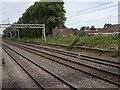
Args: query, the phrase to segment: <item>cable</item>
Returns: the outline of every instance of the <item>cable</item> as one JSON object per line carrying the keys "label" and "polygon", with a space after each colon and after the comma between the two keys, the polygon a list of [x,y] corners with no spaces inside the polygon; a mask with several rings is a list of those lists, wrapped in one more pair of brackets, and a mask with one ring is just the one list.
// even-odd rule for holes
{"label": "cable", "polygon": [[[110,4],[116,1],[116,0],[115,1],[106,3],[98,6],[93,7],[86,9],[75,12],[74,13],[84,12],[89,10],[93,9],[106,5]],[[69,17],[71,14],[68,14]]]}
{"label": "cable", "polygon": [[2,22],[8,21],[9,18],[5,19],[0,22]]}
{"label": "cable", "polygon": [[118,6],[118,4],[113,5],[111,6],[98,9],[87,12],[75,15],[68,17],[66,18],[69,18],[81,15],[86,14],[93,12],[98,11],[105,9],[106,9]]}
{"label": "cable", "polygon": [[[9,18],[7,18],[3,20],[0,22],[4,22],[9,20]],[[15,9],[17,5],[18,8],[19,4],[18,4],[16,5],[11,9]]]}
{"label": "cable", "polygon": [[[78,24],[79,23],[90,22],[98,20],[104,20],[109,18],[107,17],[105,18],[98,18],[90,20],[79,22],[71,23],[66,25]],[[112,16],[111,18],[113,18],[120,17],[120,15],[116,16]]]}
{"label": "cable", "polygon": [[[11,14],[11,16],[9,16],[9,17],[1,21],[1,23],[7,21],[8,19],[11,19],[11,18],[16,15],[15,13]],[[18,10],[20,10],[21,7],[23,7],[26,3],[23,4],[16,8],[17,9],[12,11],[12,12],[14,11],[14,12],[17,12]],[[14,14],[14,15],[13,14]]]}
{"label": "cable", "polygon": [[[21,4],[22,7],[27,4],[25,3],[22,5]],[[16,15],[16,14],[12,15],[9,17],[12,17]],[[20,6],[20,8],[15,11],[17,11],[21,8]]]}
{"label": "cable", "polygon": [[[1,21],[2,22],[8,21],[9,17]],[[16,5],[12,8],[13,9],[17,8],[15,7],[17,6],[18,8],[19,4],[18,4]],[[15,10],[11,11],[13,12]]]}

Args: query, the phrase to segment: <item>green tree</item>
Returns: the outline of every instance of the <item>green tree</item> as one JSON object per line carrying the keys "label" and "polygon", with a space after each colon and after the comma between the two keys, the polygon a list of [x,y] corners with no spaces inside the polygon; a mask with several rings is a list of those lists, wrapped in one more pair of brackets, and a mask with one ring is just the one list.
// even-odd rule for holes
{"label": "green tree", "polygon": [[96,30],[95,26],[93,26],[95,25],[91,26],[90,30]]}
{"label": "green tree", "polygon": [[[20,17],[17,23],[25,23],[23,24],[28,23],[34,23],[45,24],[46,26],[46,33],[48,34],[52,34],[52,29],[54,29],[56,27],[60,28],[64,28],[65,26],[65,22],[66,18],[65,17],[65,13],[66,13],[64,9],[64,2],[44,2],[45,0],[40,1],[42,2],[35,2],[34,5],[30,6],[26,11],[25,14],[24,12],[21,18]],[[34,35],[39,36],[37,33],[38,33],[38,32],[34,30]],[[22,32],[27,33],[29,32],[25,32],[24,31]]]}
{"label": "green tree", "polygon": [[83,26],[79,29],[81,30],[85,30],[86,28],[86,26]]}

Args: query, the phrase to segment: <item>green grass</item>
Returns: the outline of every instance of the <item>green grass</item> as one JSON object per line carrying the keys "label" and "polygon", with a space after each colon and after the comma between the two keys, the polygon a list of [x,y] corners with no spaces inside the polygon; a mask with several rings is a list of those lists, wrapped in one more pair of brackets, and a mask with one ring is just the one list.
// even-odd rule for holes
{"label": "green grass", "polygon": [[20,38],[19,40],[16,38],[11,38],[13,39],[7,38],[4,39],[9,39],[15,41],[21,42],[32,43],[36,43],[40,44],[42,40],[41,38]]}
{"label": "green grass", "polygon": [[97,35],[99,36],[95,36],[87,37],[89,36],[85,37],[79,39],[81,40],[77,43],[75,44],[78,46],[83,46],[97,48],[110,49],[116,49],[118,46],[118,36],[107,36]]}
{"label": "green grass", "polygon": [[[68,45],[71,46],[82,46],[95,48],[108,49],[117,49],[118,47],[118,41],[120,41],[120,38],[118,38],[118,36],[113,36],[115,35],[108,36],[98,35],[96,36],[87,36],[83,37],[77,36],[72,36],[62,37],[58,36],[54,37],[47,37],[47,42],[51,43],[62,44]],[[15,40],[23,42],[27,42],[40,44],[42,41],[42,39],[40,38],[21,38],[20,40],[14,39],[12,40]],[[119,36],[120,37],[120,34]]]}
{"label": "green grass", "polygon": [[47,42],[59,44],[71,45],[75,40],[77,36],[64,37],[63,37],[57,36],[59,37],[51,37],[47,38]]}
{"label": "green grass", "polygon": [[89,36],[81,37],[77,36],[63,37],[52,37],[47,39],[48,42],[52,43],[63,44],[69,45],[72,46],[70,45],[77,46],[82,46],[95,48],[108,49],[117,49],[118,47],[118,36],[112,36],[114,35],[108,36],[98,35],[96,36]]}

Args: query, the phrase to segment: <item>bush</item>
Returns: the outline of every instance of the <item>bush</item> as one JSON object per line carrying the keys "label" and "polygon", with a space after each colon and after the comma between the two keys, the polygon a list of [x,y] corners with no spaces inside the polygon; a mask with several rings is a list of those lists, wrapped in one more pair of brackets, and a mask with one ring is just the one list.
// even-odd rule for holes
{"label": "bush", "polygon": [[73,35],[74,34],[71,34],[67,35],[67,37],[72,37]]}

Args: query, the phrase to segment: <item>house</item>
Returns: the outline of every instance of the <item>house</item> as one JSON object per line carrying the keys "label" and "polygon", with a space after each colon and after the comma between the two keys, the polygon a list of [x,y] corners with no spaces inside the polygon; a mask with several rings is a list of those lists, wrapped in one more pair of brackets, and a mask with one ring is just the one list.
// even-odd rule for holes
{"label": "house", "polygon": [[85,30],[77,30],[75,31],[76,35],[83,36],[85,36]]}
{"label": "house", "polygon": [[104,26],[99,32],[103,34],[104,35],[112,35],[119,34],[120,32],[119,27],[120,29],[120,25],[118,24],[113,24],[115,25],[109,24],[105,24]]}
{"label": "house", "polygon": [[53,29],[52,32],[52,36],[57,36],[57,35],[65,37],[68,35],[73,34],[75,34],[75,30],[72,28],[55,28],[57,29]]}
{"label": "house", "polygon": [[97,35],[98,34],[98,30],[88,30],[90,31],[85,31],[85,35],[90,36]]}
{"label": "house", "polygon": [[120,29],[120,25],[118,24],[113,24],[115,25],[109,24],[105,24],[103,28],[99,29],[101,28],[94,30],[85,31],[86,35],[91,36],[92,35],[96,35],[100,33],[106,36],[111,35],[119,34],[120,32],[119,27]]}
{"label": "house", "polygon": [[65,37],[68,35],[73,34],[74,35],[85,36],[85,35],[89,36],[98,35],[99,33],[105,35],[106,36],[111,35],[120,34],[120,24],[113,24],[115,25],[109,24],[105,24],[103,28],[96,28],[92,30],[87,29],[89,30],[79,30],[71,28],[63,28],[65,29],[61,28],[57,28],[52,30],[52,36],[56,36],[59,35]]}

